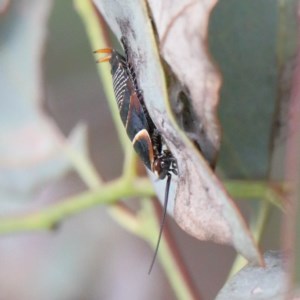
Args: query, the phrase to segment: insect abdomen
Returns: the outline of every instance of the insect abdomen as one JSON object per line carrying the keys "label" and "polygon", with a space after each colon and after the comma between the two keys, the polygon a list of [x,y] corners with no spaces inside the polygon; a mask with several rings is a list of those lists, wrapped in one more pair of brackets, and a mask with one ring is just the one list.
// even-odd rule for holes
{"label": "insect abdomen", "polygon": [[152,170],[153,159],[153,147],[151,139],[149,135],[149,127],[146,116],[138,95],[134,82],[128,73],[127,66],[124,62],[123,58],[120,54],[113,52],[110,62],[112,66],[113,87],[121,118],[126,130],[135,150],[141,158],[148,169]]}

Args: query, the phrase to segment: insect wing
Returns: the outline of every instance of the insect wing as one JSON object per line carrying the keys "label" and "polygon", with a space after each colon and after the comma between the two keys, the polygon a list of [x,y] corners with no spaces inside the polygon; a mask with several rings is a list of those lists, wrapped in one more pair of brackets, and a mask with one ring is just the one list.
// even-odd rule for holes
{"label": "insect wing", "polygon": [[121,117],[126,129],[128,135],[132,143],[135,150],[141,158],[147,168],[151,170],[151,166],[153,161],[153,147],[151,139],[149,135],[149,128],[145,113],[136,93],[137,92],[133,92],[130,96],[128,94],[129,102],[125,96],[124,102],[120,110]]}

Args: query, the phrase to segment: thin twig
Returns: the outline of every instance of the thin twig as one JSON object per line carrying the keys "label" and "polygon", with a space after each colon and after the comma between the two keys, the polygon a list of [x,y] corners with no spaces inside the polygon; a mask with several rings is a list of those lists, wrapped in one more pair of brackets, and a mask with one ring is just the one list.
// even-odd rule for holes
{"label": "thin twig", "polygon": [[56,226],[62,221],[85,210],[100,204],[115,204],[120,198],[137,197],[142,197],[153,196],[154,192],[151,183],[146,179],[138,179],[131,182],[131,183],[121,178],[121,179],[105,184],[98,190],[89,191],[70,198],[64,201],[41,210],[24,216],[5,217],[0,219],[0,234],[4,234],[16,232],[21,232],[33,230],[42,230],[54,228]]}

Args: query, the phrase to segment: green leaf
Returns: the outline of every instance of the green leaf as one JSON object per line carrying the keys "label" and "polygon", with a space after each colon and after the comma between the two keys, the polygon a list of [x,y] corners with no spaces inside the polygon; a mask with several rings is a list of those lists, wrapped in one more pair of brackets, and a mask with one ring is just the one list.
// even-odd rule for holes
{"label": "green leaf", "polygon": [[270,148],[274,114],[277,104],[278,80],[277,57],[278,2],[273,0],[261,1],[257,0],[251,1],[220,1],[213,12],[210,24],[209,40],[212,53],[220,67],[223,77],[223,84],[221,90],[220,117],[223,129],[223,139],[220,157],[219,165],[228,177],[255,179],[265,178],[269,172]]}
{"label": "green leaf", "polygon": [[221,290],[215,300],[239,300],[241,299],[246,300],[254,300],[285,299],[284,296],[287,290],[286,281],[287,272],[285,268],[286,266],[286,257],[281,253],[274,251],[269,251],[264,256],[266,267],[264,268],[254,266],[250,264],[245,267],[232,278],[225,285]]}

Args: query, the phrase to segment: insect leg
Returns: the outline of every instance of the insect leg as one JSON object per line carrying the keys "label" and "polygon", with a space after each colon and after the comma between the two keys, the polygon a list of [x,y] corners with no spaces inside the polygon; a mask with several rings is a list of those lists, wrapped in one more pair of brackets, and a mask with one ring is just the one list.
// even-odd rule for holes
{"label": "insect leg", "polygon": [[111,58],[112,53],[112,49],[108,48],[103,48],[105,49],[99,49],[94,51],[94,53],[107,53],[108,55],[104,57],[97,60],[97,63],[106,62],[108,62]]}

